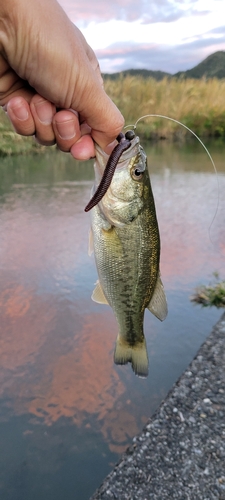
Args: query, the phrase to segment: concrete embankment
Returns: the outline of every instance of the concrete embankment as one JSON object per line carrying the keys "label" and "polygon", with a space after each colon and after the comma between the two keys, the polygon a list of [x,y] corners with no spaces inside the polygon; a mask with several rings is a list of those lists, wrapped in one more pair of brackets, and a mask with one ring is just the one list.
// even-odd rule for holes
{"label": "concrete embankment", "polygon": [[150,419],[140,435],[134,438],[132,446],[128,449],[119,462],[90,500],[160,500],[172,499],[183,500],[225,500],[225,313],[220,320],[198,352],[195,358],[174,386],[151,419]]}

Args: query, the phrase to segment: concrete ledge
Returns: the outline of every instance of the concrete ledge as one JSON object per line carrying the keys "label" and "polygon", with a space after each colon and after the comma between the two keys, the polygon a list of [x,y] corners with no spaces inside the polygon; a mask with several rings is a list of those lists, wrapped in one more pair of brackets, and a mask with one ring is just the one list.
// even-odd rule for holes
{"label": "concrete ledge", "polygon": [[173,387],[154,415],[149,421],[141,434],[133,440],[134,444],[128,449],[119,462],[90,500],[160,500],[172,499],[183,500],[225,500],[225,313],[224,313],[188,368]]}

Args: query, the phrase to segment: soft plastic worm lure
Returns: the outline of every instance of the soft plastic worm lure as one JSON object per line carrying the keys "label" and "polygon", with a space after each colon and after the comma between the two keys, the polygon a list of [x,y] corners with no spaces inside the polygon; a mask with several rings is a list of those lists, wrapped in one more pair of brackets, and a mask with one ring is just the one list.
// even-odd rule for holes
{"label": "soft plastic worm lure", "polygon": [[120,158],[124,151],[126,151],[131,145],[131,141],[135,136],[134,131],[130,130],[125,133],[127,134],[120,133],[117,138],[118,143],[113,150],[110,155],[108,160],[100,183],[96,191],[91,199],[85,208],[85,213],[92,209],[96,205],[97,205],[103,197],[107,191],[109,187],[111,182],[117,165]]}

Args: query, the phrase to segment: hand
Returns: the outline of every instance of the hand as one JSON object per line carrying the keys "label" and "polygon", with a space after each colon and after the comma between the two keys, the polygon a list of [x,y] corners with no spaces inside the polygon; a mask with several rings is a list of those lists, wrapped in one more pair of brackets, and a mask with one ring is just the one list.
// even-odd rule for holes
{"label": "hand", "polygon": [[44,145],[50,145],[56,142],[61,151],[70,151],[76,159],[87,159],[95,155],[93,141],[97,142],[103,149],[107,150],[107,146],[112,143],[123,127],[124,121],[120,112],[105,93],[97,59],[81,33],[72,23],[55,0],[0,0],[0,105],[4,107],[16,131],[22,135],[34,135],[39,142]]}

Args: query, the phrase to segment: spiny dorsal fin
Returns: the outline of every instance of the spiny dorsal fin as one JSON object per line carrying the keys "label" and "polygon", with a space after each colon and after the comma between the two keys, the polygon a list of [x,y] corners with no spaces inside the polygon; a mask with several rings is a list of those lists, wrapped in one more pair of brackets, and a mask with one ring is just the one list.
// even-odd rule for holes
{"label": "spiny dorsal fin", "polygon": [[101,304],[107,304],[108,306],[108,302],[104,294],[103,290],[99,281],[99,279],[96,283],[96,286],[93,292],[91,297],[93,301],[94,301]]}
{"label": "spiny dorsal fin", "polygon": [[151,313],[155,315],[158,319],[162,321],[166,318],[168,311],[167,302],[165,294],[163,285],[159,273],[158,277],[153,295],[148,306],[147,307]]}

